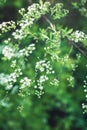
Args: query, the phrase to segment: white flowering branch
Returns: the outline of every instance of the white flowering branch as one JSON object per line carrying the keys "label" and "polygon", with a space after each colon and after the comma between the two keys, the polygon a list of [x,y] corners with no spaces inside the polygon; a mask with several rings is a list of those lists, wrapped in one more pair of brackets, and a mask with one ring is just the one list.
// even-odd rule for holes
{"label": "white flowering branch", "polygon": [[[73,76],[72,72],[75,71],[76,65],[78,63],[78,59],[76,62],[74,58],[68,56],[71,54],[71,48],[69,51],[63,52],[62,41],[61,43],[62,38],[68,41],[68,43],[75,48],[83,55],[87,58],[87,54],[76,44],[79,42],[83,42],[86,38],[87,40],[87,35],[80,31],[74,31],[71,29],[66,29],[68,28],[63,29],[60,24],[58,30],[56,26],[56,25],[51,22],[47,15],[50,14],[53,21],[57,19],[59,20],[60,19],[66,16],[69,12],[67,9],[63,9],[63,4],[59,3],[52,7],[49,2],[44,2],[46,3],[37,4],[33,4],[27,8],[27,10],[26,11],[23,7],[19,12],[22,16],[21,20],[17,21],[16,25],[15,22],[8,22],[0,24],[0,35],[2,35],[7,32],[11,30],[13,30],[11,33],[11,37],[2,41],[5,43],[0,46],[2,59],[2,63],[4,60],[4,62],[8,60],[11,71],[10,74],[5,75],[5,72],[1,73],[0,76],[0,85],[6,87],[4,88],[8,91],[14,89],[16,85],[18,90],[18,95],[23,97],[32,93],[36,94],[39,97],[45,92],[46,86],[49,88],[49,86],[69,86],[74,87],[75,83],[75,79]],[[37,22],[40,18],[44,18],[42,19],[50,25],[45,28],[38,26],[37,27]],[[77,58],[79,57],[78,55]]]}

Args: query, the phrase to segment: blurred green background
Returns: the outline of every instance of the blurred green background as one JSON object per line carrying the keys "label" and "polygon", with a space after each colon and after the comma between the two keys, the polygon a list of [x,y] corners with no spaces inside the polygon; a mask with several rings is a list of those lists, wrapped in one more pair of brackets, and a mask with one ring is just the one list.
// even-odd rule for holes
{"label": "blurred green background", "polygon": [[[12,94],[8,94],[9,98],[7,95],[3,98],[2,103],[2,105],[0,105],[0,130],[87,130],[87,118],[86,114],[84,115],[83,116],[83,112],[81,104],[86,101],[85,100],[85,95],[83,89],[83,84],[84,76],[85,78],[87,72],[87,68],[85,67],[87,63],[87,59],[86,59],[82,56],[79,63],[79,66],[74,73],[75,79],[76,79],[76,83],[74,88],[68,88],[64,86],[66,85],[65,80],[62,84],[62,87],[58,88],[54,87],[47,87],[46,93],[39,99],[37,96],[33,95],[26,97],[23,99],[19,98],[14,92]],[[37,0],[0,0],[0,23],[4,21],[15,20],[15,21],[19,19],[20,19],[20,15],[18,14],[18,10],[22,7],[26,8],[30,5],[35,2],[35,3],[39,1]],[[71,3],[74,0],[47,0],[49,1],[53,4],[57,2],[63,2],[66,7],[70,10],[70,12],[66,19],[60,20],[64,27],[65,26],[76,29],[83,30],[87,33],[87,18],[81,15],[77,9],[74,9]],[[3,65],[3,64],[4,63],[0,62],[0,72],[1,72],[5,69],[8,64],[8,61],[7,63]],[[66,71],[64,71],[62,75],[62,77],[66,77]],[[58,66],[56,63],[55,67],[58,72]],[[74,54],[78,52],[75,49],[73,56],[74,58]],[[63,47],[63,49],[67,50],[67,47]],[[45,26],[45,24],[43,21],[43,26]],[[18,106],[18,104],[22,105],[24,106]],[[2,94],[2,89],[0,91]],[[0,96],[2,99],[1,95]],[[21,108],[24,107],[23,109]]]}

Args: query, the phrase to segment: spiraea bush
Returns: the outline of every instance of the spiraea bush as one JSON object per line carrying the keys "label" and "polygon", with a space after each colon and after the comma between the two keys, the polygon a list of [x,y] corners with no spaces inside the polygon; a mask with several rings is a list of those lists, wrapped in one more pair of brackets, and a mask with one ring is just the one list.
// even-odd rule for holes
{"label": "spiraea bush", "polygon": [[[60,101],[62,97],[71,86],[73,90],[75,86],[76,88],[77,82],[74,74],[80,63],[80,58],[83,57],[87,58],[87,56],[86,52],[79,47],[79,43],[86,48],[87,46],[86,41],[87,43],[87,34],[86,34],[81,30],[75,30],[72,28],[65,27],[61,22],[61,18],[62,20],[68,16],[69,12],[63,5],[63,3],[57,3],[53,5],[52,6],[50,2],[44,2],[44,3],[41,1],[38,3],[33,4],[26,9],[22,8],[18,11],[21,16],[20,20],[16,21],[1,22],[0,27],[0,36],[2,40],[1,41],[0,49],[1,61],[1,65],[6,67],[1,67],[0,79],[1,99],[5,97],[9,98],[9,96],[13,94],[17,95],[17,98],[19,98],[23,99],[28,96],[35,95],[40,98],[42,96],[44,96],[44,94],[48,94],[48,91],[52,88],[56,89],[55,90],[55,94],[58,90],[59,94]],[[85,79],[84,81],[84,91],[86,94],[87,90],[87,82]],[[86,112],[87,111],[87,107],[83,101],[82,106],[84,108],[84,112]],[[77,7],[77,3],[73,3],[73,7]],[[18,109],[22,110],[22,107],[18,107]],[[4,104],[2,100],[1,102],[2,106]],[[78,9],[81,11],[82,13],[82,9]],[[60,90],[63,89],[63,92]],[[43,26],[44,24],[45,22],[45,26]],[[49,92],[52,93],[52,91]],[[87,94],[86,97],[87,99]]]}

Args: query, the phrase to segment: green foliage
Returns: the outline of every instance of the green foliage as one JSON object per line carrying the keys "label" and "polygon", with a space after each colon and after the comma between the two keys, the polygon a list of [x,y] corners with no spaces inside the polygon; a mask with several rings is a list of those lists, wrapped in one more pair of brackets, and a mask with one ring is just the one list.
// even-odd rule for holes
{"label": "green foliage", "polygon": [[[66,9],[63,3],[58,3],[51,5],[51,2],[42,2],[42,0],[38,3],[34,3],[30,6],[27,7],[27,9],[23,8],[19,9],[19,14],[21,15],[19,19],[15,21],[3,22],[0,25],[0,34],[1,38],[0,53],[1,60],[0,65],[0,97],[1,103],[0,108],[7,118],[5,119],[1,113],[0,117],[1,121],[0,125],[0,129],[7,130],[13,129],[14,130],[20,130],[24,129],[29,130],[73,130],[77,129],[86,130],[86,127],[82,112],[82,107],[85,114],[87,110],[87,106],[84,101],[85,99],[84,95],[86,95],[87,100],[87,95],[83,93],[87,91],[87,82],[85,78],[87,79],[86,72],[87,60],[86,62],[87,55],[85,51],[84,47],[87,47],[86,40],[87,42],[87,36],[84,32],[86,31],[80,29],[76,30],[65,25],[65,20],[68,16],[70,11]],[[7,121],[5,126],[3,125],[3,121]],[[87,2],[83,2],[82,6]],[[75,6],[75,3],[72,4]],[[82,47],[79,46],[82,45]]]}
{"label": "green foliage", "polygon": [[73,2],[72,4],[74,7],[75,8],[79,10],[83,16],[87,17],[87,12],[86,14],[87,10],[86,8],[87,0],[80,0],[80,2]]}
{"label": "green foliage", "polygon": [[0,0],[0,6],[4,5],[6,1],[7,0]]}

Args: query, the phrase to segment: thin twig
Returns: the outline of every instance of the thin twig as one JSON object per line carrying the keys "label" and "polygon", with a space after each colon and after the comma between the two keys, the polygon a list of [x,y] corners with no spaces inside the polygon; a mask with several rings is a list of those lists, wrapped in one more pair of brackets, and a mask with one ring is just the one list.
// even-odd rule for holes
{"label": "thin twig", "polygon": [[46,15],[43,16],[43,17],[45,21],[51,25],[52,25],[52,22],[48,19]]}
{"label": "thin twig", "polygon": [[68,39],[66,40],[74,47],[86,58],[87,58],[87,54],[80,48],[79,47],[77,44],[72,41]]}

